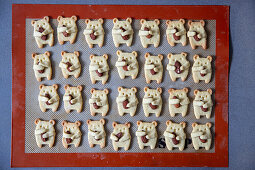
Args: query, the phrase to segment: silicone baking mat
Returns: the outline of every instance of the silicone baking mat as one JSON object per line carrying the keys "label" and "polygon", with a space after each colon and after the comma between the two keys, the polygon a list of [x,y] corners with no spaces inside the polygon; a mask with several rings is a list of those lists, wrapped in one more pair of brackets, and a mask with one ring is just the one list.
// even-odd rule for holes
{"label": "silicone baking mat", "polygon": [[[218,67],[223,67],[217,65],[218,56],[217,53],[217,29],[216,24],[218,23],[216,18],[189,18],[185,15],[182,17],[162,17],[156,15],[149,18],[153,19],[156,18],[160,19],[161,42],[158,48],[151,46],[145,50],[141,45],[138,33],[140,26],[139,19],[148,17],[145,16],[133,17],[134,40],[131,47],[123,45],[117,48],[114,46],[111,34],[111,30],[113,26],[112,17],[108,17],[104,14],[97,13],[96,16],[89,15],[83,16],[77,12],[69,15],[79,15],[77,23],[79,32],[75,43],[71,45],[69,42],[63,45],[59,45],[57,41],[56,32],[57,22],[54,16],[47,14],[51,17],[51,23],[54,30],[55,42],[53,47],[38,48],[33,37],[33,28],[31,25],[31,19],[41,19],[44,15],[32,17],[33,16],[26,17],[24,21],[25,45],[25,92],[25,108],[24,121],[25,125],[24,132],[24,154],[40,155],[54,153],[60,155],[65,154],[72,155],[77,154],[82,155],[86,153],[91,156],[95,154],[99,155],[98,159],[107,155],[113,155],[123,161],[122,157],[139,153],[143,158],[143,152],[155,156],[159,154],[163,154],[167,156],[173,155],[180,156],[184,157],[185,153],[194,155],[203,154],[210,157],[217,152],[217,114],[221,113],[216,111],[219,104],[217,97],[217,71]],[[192,130],[191,123],[196,122],[201,123],[210,122],[213,124],[212,131],[213,137],[212,148],[208,151],[201,149],[196,152],[191,144],[187,144],[185,150],[181,152],[177,149],[170,151],[165,148],[158,148],[158,144],[154,150],[147,148],[140,150],[138,146],[135,134],[137,127],[136,120],[149,121],[157,120],[158,124],[157,129],[159,139],[163,137],[163,133],[166,128],[165,122],[168,120],[175,122],[185,121],[187,123],[186,130],[187,138],[190,139],[190,134]],[[215,107],[211,119],[207,119],[203,116],[200,120],[196,120],[193,111],[193,105],[190,104],[187,116],[183,118],[180,114],[173,118],[169,116],[168,103],[168,94],[167,90],[170,88],[182,88],[189,87],[189,97],[192,104],[194,89],[205,90],[212,87],[214,94],[212,99],[216,98]],[[186,81],[177,80],[176,82],[171,82],[166,66],[168,62],[167,53],[180,53],[183,52],[188,52],[187,58],[193,66],[193,55],[198,54],[202,57],[209,55],[213,56],[213,73],[212,80],[208,85],[203,82],[196,84],[192,80],[191,69]],[[185,18],[197,20],[202,19],[206,19],[206,29],[208,36],[208,49],[204,50],[199,47],[195,50],[191,50],[189,43],[184,47],[179,44],[172,48],[167,42],[165,32],[166,28],[165,19],[175,19],[177,18]],[[81,113],[74,111],[69,114],[65,113],[63,104],[60,100],[60,105],[58,111],[54,113],[50,110],[44,113],[40,111],[37,100],[40,84],[50,85],[55,84],[59,85],[58,91],[61,101],[64,94],[64,85],[67,84],[74,86],[83,85],[83,93],[84,107]],[[110,91],[108,96],[110,107],[109,112],[105,118],[106,122],[105,126],[107,135],[106,147],[102,149],[97,146],[93,148],[89,147],[87,139],[87,126],[85,122],[87,119],[98,120],[103,117],[99,114],[94,117],[90,115],[88,101],[91,96],[90,91],[91,88],[102,89],[107,87]],[[136,115],[133,117],[127,114],[122,117],[118,115],[117,106],[115,100],[118,95],[117,86],[129,87],[137,87],[138,91],[137,95],[139,103]],[[115,64],[117,60],[116,50],[121,50],[125,52],[138,51],[139,73],[137,79],[127,78],[123,80],[120,79]],[[110,67],[110,76],[107,84],[103,85],[99,82],[93,85],[89,80],[88,67],[90,62],[89,57],[90,54],[100,55],[105,54],[109,55],[108,63]],[[38,148],[35,141],[34,132],[35,127],[34,122],[35,118],[40,118],[44,120],[54,119],[56,123],[55,127],[57,134],[54,147],[50,149],[47,145],[42,148]],[[96,19],[101,17],[106,18],[103,25],[105,30],[105,42],[102,48],[95,46],[91,50],[88,46],[82,33],[86,26],[84,20],[85,18]],[[153,88],[161,87],[163,90],[162,96],[163,100],[163,107],[161,115],[158,119],[152,114],[148,118],[144,116],[142,105],[142,99],[144,95],[143,88],[146,86]],[[160,85],[153,82],[150,84],[146,84],[144,76],[144,54],[148,52],[153,55],[163,54],[164,58],[163,61],[164,71],[163,81]],[[113,120],[119,123],[131,122],[131,127],[130,131],[132,137],[130,149],[127,151],[120,149],[117,154],[113,149],[110,137],[110,133],[113,131],[112,124]],[[53,76],[51,81],[45,80],[41,82],[37,82],[32,69],[33,61],[31,55],[33,52],[38,53],[43,53],[50,50],[53,72]],[[82,65],[82,73],[78,79],[71,77],[65,80],[58,65],[61,60],[61,51],[71,52],[76,51],[80,51],[80,61]],[[62,127],[61,122],[64,120],[73,121],[80,120],[82,123],[81,130],[83,134],[80,147],[76,148],[72,146],[66,149],[62,146]],[[120,15],[116,15],[117,18],[125,19],[126,17]],[[118,6],[103,6],[107,9]],[[163,163],[154,165],[163,167]],[[143,162],[142,166],[150,166]],[[108,164],[108,166],[115,166],[116,164]],[[90,162],[82,165],[89,166]],[[173,164],[168,164],[168,166],[176,166]],[[228,69],[225,65],[223,69]],[[82,8],[89,6],[80,6]],[[68,16],[67,14],[58,14]],[[127,164],[126,162],[119,166]],[[93,9],[95,6],[88,8]],[[142,5],[140,9],[144,9]],[[136,166],[131,164],[128,166]]]}

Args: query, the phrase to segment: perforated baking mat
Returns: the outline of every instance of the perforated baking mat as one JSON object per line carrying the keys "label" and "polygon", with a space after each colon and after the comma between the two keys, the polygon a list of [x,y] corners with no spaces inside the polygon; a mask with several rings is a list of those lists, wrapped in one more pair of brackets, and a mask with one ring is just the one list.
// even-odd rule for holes
{"label": "perforated baking mat", "polygon": [[[102,49],[96,45],[90,49],[87,44],[84,37],[83,32],[86,26],[84,19],[77,20],[78,34],[75,43],[71,45],[68,41],[64,45],[60,45],[57,41],[57,20],[53,18],[50,22],[54,30],[54,47],[45,46],[42,50],[38,48],[33,35],[33,28],[31,25],[31,19],[26,19],[26,69],[25,124],[25,153],[98,153],[115,152],[109,135],[113,131],[112,122],[115,121],[119,123],[131,122],[130,132],[132,137],[130,148],[127,152],[122,148],[117,152],[124,152],[141,153],[145,152],[176,153],[181,152],[176,148],[170,152],[167,148],[159,148],[158,142],[156,148],[152,150],[148,147],[142,150],[139,149],[135,133],[137,129],[136,121],[140,120],[150,122],[155,120],[158,124],[157,128],[158,138],[164,138],[163,134],[166,128],[166,121],[171,120],[178,123],[182,121],[187,123],[185,130],[188,141],[192,141],[190,136],[192,129],[191,123],[195,122],[202,123],[211,122],[213,126],[211,128],[213,139],[212,145],[210,150],[201,149],[196,152],[191,143],[187,142],[185,149],[182,152],[196,153],[201,152],[215,152],[214,141],[214,129],[215,115],[213,110],[210,120],[202,116],[200,120],[195,119],[192,102],[194,98],[193,92],[195,89],[204,90],[211,88],[215,92],[215,78],[214,74],[215,70],[216,28],[216,20],[205,20],[205,27],[208,37],[208,49],[204,50],[200,47],[192,51],[189,43],[183,47],[180,43],[173,47],[168,44],[165,31],[166,27],[165,20],[160,20],[160,33],[161,35],[159,47],[149,46],[146,50],[142,47],[138,33],[140,26],[140,20],[134,19],[132,24],[134,31],[134,39],[131,47],[123,45],[117,48],[115,47],[112,39],[111,30],[113,26],[112,20],[104,20],[105,40]],[[121,50],[125,52],[137,51],[138,55],[139,71],[137,78],[133,80],[128,76],[122,81],[115,66],[117,59],[116,50]],[[176,82],[172,82],[166,67],[168,63],[167,53],[180,53],[182,52],[188,52],[187,58],[191,65],[187,79],[183,83],[179,78]],[[119,117],[116,100],[119,85],[127,88],[138,87],[137,97],[139,102],[136,114],[133,118],[128,114]],[[186,87],[190,90],[188,94],[191,102],[187,114],[184,118],[179,113],[174,117],[170,117],[168,106],[168,89],[173,88],[180,89]],[[38,118],[45,120],[55,119],[56,138],[54,146],[50,148],[46,145],[39,149],[36,143],[34,133],[35,127],[34,120]],[[100,81],[92,85],[89,75],[89,66],[90,62],[89,57],[92,54],[99,55],[108,54],[109,57],[108,62],[110,69],[108,82],[103,86]],[[142,106],[143,90],[146,86],[153,88],[161,87],[163,90],[162,96],[163,102],[163,106],[161,114],[158,118],[152,113],[149,117],[145,117]],[[144,64],[145,60],[144,56],[147,51],[152,55],[163,54],[164,58],[163,61],[164,71],[162,84],[158,84],[154,81],[150,84],[146,83],[144,75]],[[39,87],[40,84],[50,85],[55,84],[59,85],[58,93],[60,97],[60,104],[58,110],[53,113],[50,109],[44,113],[40,110],[38,101]],[[192,77],[191,68],[193,64],[193,56],[197,54],[204,58],[209,55],[213,56],[213,60],[212,64],[213,72],[211,82],[205,85],[204,81],[195,84]],[[84,89],[82,91],[84,103],[83,111],[80,113],[73,111],[68,114],[65,112],[63,103],[64,87],[67,83],[72,86],[82,85]],[[64,78],[58,65],[62,58],[61,51],[73,52],[80,51],[80,60],[82,67],[82,71],[79,78],[70,77],[67,79]],[[33,70],[33,64],[32,53],[43,53],[48,50],[51,54],[51,60],[53,72],[52,80],[43,79],[42,82],[37,82]],[[107,116],[103,117],[99,113],[95,116],[91,116],[89,109],[89,99],[91,96],[90,92],[91,88],[101,89],[108,88],[109,92],[108,96],[110,108]],[[82,140],[80,146],[76,148],[73,145],[66,149],[62,146],[62,127],[61,123],[63,120],[74,121],[81,121]],[[88,128],[86,122],[87,119],[98,120],[102,118],[106,120],[105,128],[107,136],[106,143],[106,147],[102,149],[97,144],[94,148],[90,148],[88,142]],[[186,30],[188,28],[186,23]]]}

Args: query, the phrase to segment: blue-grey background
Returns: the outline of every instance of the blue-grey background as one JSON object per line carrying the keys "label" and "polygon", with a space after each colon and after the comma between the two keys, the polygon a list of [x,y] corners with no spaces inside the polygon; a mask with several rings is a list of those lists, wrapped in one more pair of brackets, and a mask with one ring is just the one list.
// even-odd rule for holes
{"label": "blue-grey background", "polygon": [[[66,0],[15,0],[11,1],[5,0],[0,0],[0,15],[1,19],[0,30],[0,47],[1,51],[0,60],[0,97],[1,95],[0,104],[1,111],[0,130],[0,169],[9,169],[10,165],[11,131],[11,31],[12,11],[11,7],[12,3],[41,3],[50,4],[54,3],[67,4],[71,3],[76,4],[112,4],[149,5],[230,5],[230,63],[229,86],[229,165],[230,169],[255,169],[255,132],[254,134],[255,126],[255,104],[251,103],[254,101],[255,82],[254,78],[255,72],[255,47],[254,43],[255,39],[255,0],[195,0],[174,0],[170,1],[162,0],[105,0],[74,0],[70,2]],[[139,169],[154,169],[152,168],[136,168]],[[112,168],[102,168],[105,169],[114,169]],[[72,168],[64,168],[68,169]],[[92,168],[96,169],[100,168]],[[124,168],[128,169],[132,168]],[[193,169],[197,168],[189,168]]]}

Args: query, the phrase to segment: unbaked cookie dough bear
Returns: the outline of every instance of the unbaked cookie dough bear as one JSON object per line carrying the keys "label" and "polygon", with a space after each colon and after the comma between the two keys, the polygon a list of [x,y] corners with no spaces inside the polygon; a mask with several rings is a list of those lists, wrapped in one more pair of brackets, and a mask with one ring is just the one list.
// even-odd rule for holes
{"label": "unbaked cookie dough bear", "polygon": [[201,124],[193,123],[192,125],[193,129],[191,134],[193,146],[194,146],[195,150],[199,150],[200,147],[204,147],[207,150],[209,150],[211,145],[212,139],[211,133],[210,129],[212,125],[210,124],[212,123]]}
{"label": "unbaked cookie dough bear", "polygon": [[167,56],[169,60],[169,64],[167,65],[167,69],[169,72],[170,77],[172,81],[176,81],[177,78],[181,78],[182,81],[185,81],[188,75],[190,64],[188,60],[186,59],[187,53],[182,52],[181,54],[173,54],[169,53],[168,56]]}
{"label": "unbaked cookie dough bear", "polygon": [[145,74],[146,81],[148,84],[152,81],[150,80],[156,80],[158,84],[161,83],[163,74],[163,64],[162,66],[163,55],[159,54],[158,56],[152,56],[148,53],[146,53],[145,56],[145,64],[144,66]]}
{"label": "unbaked cookie dough bear", "polygon": [[80,130],[81,121],[77,121],[74,123],[66,121],[64,121],[62,122],[63,130],[62,143],[65,148],[68,148],[68,146],[73,144],[76,147],[78,147],[80,144],[82,134]]}
{"label": "unbaked cookie dough bear", "polygon": [[112,125],[114,129],[112,133],[111,134],[110,138],[112,139],[112,144],[115,151],[118,151],[119,146],[120,147],[124,147],[124,149],[126,152],[129,148],[131,140],[131,136],[129,130],[130,126],[131,126],[129,122],[124,124],[118,124],[115,122],[113,122]]}
{"label": "unbaked cookie dough bear", "polygon": [[164,133],[166,144],[168,150],[172,150],[174,148],[179,148],[180,151],[184,151],[183,150],[185,146],[186,134],[184,131],[185,126],[186,128],[186,123],[184,122],[179,123],[174,123],[169,120],[166,123],[167,127]]}
{"label": "unbaked cookie dough bear", "polygon": [[194,55],[193,59],[194,61],[194,63],[192,67],[192,71],[193,79],[195,83],[199,83],[200,80],[204,80],[206,82],[204,83],[209,83],[211,79],[212,71],[211,63],[212,61],[212,56],[207,56],[207,58],[200,58],[199,55]]}
{"label": "unbaked cookie dough bear", "polygon": [[31,23],[34,28],[34,32],[33,35],[35,38],[37,44],[39,48],[43,48],[44,45],[47,44],[50,46],[53,46],[54,42],[54,37],[53,35],[54,31],[51,26],[49,22],[49,17],[47,16],[46,15],[43,19],[35,21],[36,20],[32,20]]}
{"label": "unbaked cookie dough bear", "polygon": [[205,24],[204,20],[200,20],[199,22],[192,22],[190,19],[188,22],[189,28],[189,32],[188,30],[187,36],[189,37],[189,41],[192,48],[193,49],[195,49],[197,45],[198,46],[202,46],[203,49],[206,49],[207,47],[207,43],[206,45],[207,40],[207,36],[206,32],[204,28]]}
{"label": "unbaked cookie dough bear", "polygon": [[33,52],[32,57],[34,61],[33,68],[36,79],[40,82],[42,78],[48,78],[46,79],[51,80],[52,74],[52,70],[50,56],[50,52],[47,51],[43,54],[38,54],[34,53]]}
{"label": "unbaked cookie dough bear", "polygon": [[90,110],[92,116],[95,116],[96,112],[97,113],[103,114],[101,115],[105,117],[109,110],[108,95],[109,92],[108,89],[101,90],[97,90],[93,88],[90,92],[91,92],[92,95],[90,99],[89,98]]}
{"label": "unbaked cookie dough bear", "polygon": [[134,79],[137,77],[139,68],[137,58],[136,60],[137,54],[136,50],[131,53],[125,53],[119,50],[116,53],[118,57],[118,60],[115,65],[117,67],[120,78],[123,79],[127,76],[131,76],[133,80]]}
{"label": "unbaked cookie dough bear", "polygon": [[167,27],[166,33],[168,42],[171,46],[175,46],[175,44],[180,43],[183,45],[181,46],[186,46],[187,42],[186,30],[184,24],[185,24],[185,20],[183,19],[179,19],[181,20],[175,21],[168,20],[166,21]]}
{"label": "unbaked cookie dough bear", "polygon": [[106,138],[106,134],[104,128],[105,120],[103,119],[98,120],[100,121],[95,121],[87,120],[88,128],[88,140],[90,147],[94,147],[95,143],[96,144],[100,145],[100,148],[104,148],[105,146]]}
{"label": "unbaked cookie dough bear", "polygon": [[76,23],[77,19],[77,17],[75,16],[63,18],[62,16],[58,16],[57,20],[58,22],[57,33],[58,31],[58,40],[60,45],[63,45],[65,41],[70,41],[70,44],[73,44],[76,38],[77,33],[78,31]]}
{"label": "unbaked cookie dough bear", "polygon": [[194,112],[196,119],[200,119],[200,116],[206,116],[206,117],[208,120],[211,116],[212,108],[213,104],[211,96],[212,96],[212,91],[211,89],[207,89],[207,91],[203,91],[195,90],[194,92],[195,98],[193,102]]}
{"label": "unbaked cookie dough bear", "polygon": [[82,87],[82,86],[72,87],[68,85],[64,85],[65,93],[63,97],[64,105],[64,106],[66,113],[70,113],[71,110],[76,110],[79,114],[82,110],[83,104],[82,93],[81,95]]}
{"label": "unbaked cookie dough bear", "polygon": [[170,116],[173,117],[178,113],[181,113],[183,118],[184,117],[185,117],[187,113],[189,103],[190,103],[189,99],[187,95],[188,91],[188,88],[184,88],[179,90],[176,90],[172,88],[171,87],[168,91],[169,95],[169,106]]}
{"label": "unbaked cookie dough bear", "polygon": [[150,89],[147,87],[145,87],[144,90],[145,94],[143,100],[143,109],[146,117],[148,117],[150,113],[153,113],[157,116],[155,117],[159,117],[162,109],[162,100],[161,96],[162,90],[161,88],[154,89]]}
{"label": "unbaked cookie dough bear", "polygon": [[46,112],[47,109],[52,109],[52,112],[56,112],[57,108],[58,110],[59,102],[59,96],[57,92],[58,86],[59,85],[55,84],[51,86],[46,86],[43,84],[42,83],[39,87],[40,90],[38,98],[40,108],[42,112]]}
{"label": "unbaked cookie dough bear", "polygon": [[160,32],[159,27],[160,21],[157,19],[156,19],[153,21],[146,21],[145,19],[141,19],[140,21],[141,27],[140,31],[139,29],[139,34],[142,46],[145,48],[147,48],[149,44],[153,44],[155,48],[159,46],[160,40]]}
{"label": "unbaked cookie dough bear", "polygon": [[128,18],[124,21],[120,21],[116,18],[113,19],[114,26],[112,30],[112,35],[115,47],[119,47],[120,44],[126,44],[127,46],[131,46],[133,38],[133,30],[131,25],[132,21],[132,19],[130,18]]}
{"label": "unbaked cookie dough bear", "polygon": [[138,144],[140,149],[144,149],[144,146],[150,146],[151,149],[154,149],[157,141],[157,129],[156,131],[157,122],[155,121],[151,122],[147,122],[137,121],[138,130],[136,131],[137,141],[138,139]]}
{"label": "unbaked cookie dough bear", "polygon": [[109,75],[109,67],[107,62],[108,56],[107,54],[102,55],[104,56],[100,56],[90,55],[90,60],[91,60],[89,68],[90,76],[92,84],[95,84],[97,80],[98,81],[102,81],[102,84],[105,84],[107,82]]}
{"label": "unbaked cookie dough bear", "polygon": [[39,118],[35,120],[36,127],[35,131],[35,135],[37,146],[41,148],[43,144],[44,145],[49,145],[49,147],[52,147],[54,145],[55,139],[55,134],[56,136],[54,125],[55,125],[55,121],[53,120],[46,121],[40,120]]}
{"label": "unbaked cookie dough bear", "polygon": [[129,88],[118,87],[118,90],[119,94],[117,98],[116,99],[117,104],[118,108],[119,115],[122,116],[126,113],[130,114],[130,116],[134,116],[135,115],[138,103],[138,100],[136,96],[137,89],[135,87]]}
{"label": "unbaked cookie dough bear", "polygon": [[68,53],[64,51],[61,52],[62,60],[59,64],[60,69],[61,68],[64,78],[68,78],[70,76],[75,76],[73,77],[78,78],[80,75],[81,69],[81,65],[79,59],[79,53],[78,51],[74,51],[74,53]]}
{"label": "unbaked cookie dough bear", "polygon": [[96,44],[100,47],[104,46],[103,45],[104,39],[104,33],[105,35],[102,23],[104,22],[102,18],[100,18],[100,19],[92,21],[88,19],[85,20],[85,22],[87,26],[83,33],[85,36],[86,42],[88,43],[89,47],[89,48],[93,48],[93,45]]}

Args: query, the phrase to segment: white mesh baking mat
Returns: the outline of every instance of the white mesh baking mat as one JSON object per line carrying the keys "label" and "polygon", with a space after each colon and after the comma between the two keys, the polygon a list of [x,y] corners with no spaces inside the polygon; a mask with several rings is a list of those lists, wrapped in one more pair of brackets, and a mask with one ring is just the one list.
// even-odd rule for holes
{"label": "white mesh baking mat", "polygon": [[[215,152],[214,140],[210,150],[201,149],[197,151],[193,148],[190,135],[192,130],[191,124],[194,122],[202,123],[211,122],[213,126],[211,130],[214,139],[214,123],[215,119],[214,110],[210,119],[203,117],[199,120],[195,119],[192,102],[194,97],[193,93],[194,89],[205,90],[209,88],[215,89],[215,78],[214,73],[215,62],[212,63],[213,71],[211,82],[206,85],[203,81],[196,84],[192,81],[191,66],[187,80],[183,82],[179,79],[175,82],[172,82],[166,69],[168,61],[167,56],[168,53],[175,53],[188,52],[187,58],[193,66],[193,56],[197,54],[203,57],[210,55],[215,59],[216,35],[216,20],[206,20],[205,28],[208,35],[208,49],[204,50],[200,47],[192,51],[189,43],[183,47],[180,43],[173,47],[168,44],[166,37],[166,27],[165,20],[161,20],[160,29],[161,37],[159,47],[149,46],[146,50],[142,47],[138,33],[140,26],[140,20],[134,19],[132,24],[134,31],[134,39],[131,47],[123,45],[117,48],[114,45],[111,33],[113,25],[112,20],[104,20],[105,38],[104,46],[100,48],[96,45],[91,50],[87,44],[83,32],[86,25],[83,18],[77,21],[78,33],[75,43],[71,45],[68,41],[64,45],[60,45],[57,41],[57,20],[53,19],[50,21],[54,30],[54,46],[50,48],[47,44],[42,50],[38,48],[33,35],[33,28],[31,25],[31,19],[26,19],[26,83],[25,126],[25,153],[105,153],[114,152],[110,135],[113,129],[112,124],[113,120],[119,123],[131,122],[130,132],[132,137],[130,148],[127,152],[122,148],[117,152],[125,152],[140,153],[144,152],[165,153],[176,153],[180,152],[177,148],[171,151],[166,148],[160,148],[157,141],[156,148],[152,150],[148,147],[142,150],[139,149],[135,133],[137,129],[136,121],[141,120],[150,122],[154,120],[158,123],[157,129],[158,135],[158,139],[164,138],[163,134],[166,128],[165,121],[170,120],[178,123],[182,121],[188,123],[185,129],[187,136],[186,148],[182,152],[196,153],[199,152]],[[98,120],[103,117],[99,114],[93,117],[90,113],[89,108],[89,99],[91,96],[90,92],[91,88],[101,89],[108,88],[109,92],[108,97],[110,106],[109,113],[103,118],[106,120],[105,129],[107,134],[106,147],[102,149],[97,144],[94,148],[90,148],[88,142],[88,131],[86,121],[87,119]],[[125,52],[137,51],[138,55],[139,71],[137,78],[133,80],[129,77],[123,80],[120,79],[115,64],[117,60],[116,50],[121,50]],[[172,118],[169,113],[168,104],[168,88],[179,88],[189,87],[189,91],[188,95],[191,101],[187,114],[184,118],[179,114]],[[137,95],[139,102],[136,114],[133,118],[128,113],[121,117],[118,113],[117,104],[115,100],[118,95],[118,86],[129,88],[136,86],[138,90]],[[45,120],[55,119],[56,123],[55,127],[56,131],[56,138],[54,146],[50,148],[46,145],[40,148],[36,145],[34,133],[35,127],[34,120],[38,118]],[[89,75],[89,66],[90,62],[89,57],[92,54],[98,55],[107,54],[109,57],[108,62],[110,69],[110,75],[107,83],[103,86],[100,81],[92,85]],[[145,117],[142,106],[142,99],[144,95],[143,88],[146,86],[153,88],[161,87],[163,91],[162,95],[163,105],[161,116],[157,118],[153,113],[149,117]],[[152,55],[163,54],[164,58],[163,61],[164,71],[162,84],[158,84],[154,81],[150,84],[146,84],[144,73],[144,64],[145,60],[144,56],[147,51]],[[54,114],[50,109],[44,113],[40,110],[38,101],[39,87],[40,84],[50,85],[55,84],[59,85],[58,93],[61,98],[59,108]],[[62,99],[64,94],[64,85],[67,84],[74,86],[83,85],[83,94],[84,106],[81,114],[74,111],[68,114],[65,112]],[[70,77],[67,79],[64,78],[58,65],[62,58],[61,51],[71,52],[76,51],[80,52],[80,60],[82,67],[82,71],[79,78]],[[41,82],[37,82],[33,70],[33,64],[32,53],[43,53],[50,50],[53,73],[52,80],[44,80]],[[63,120],[74,121],[81,121],[82,140],[80,146],[76,148],[73,145],[66,149],[62,146],[62,127],[61,123]]]}

